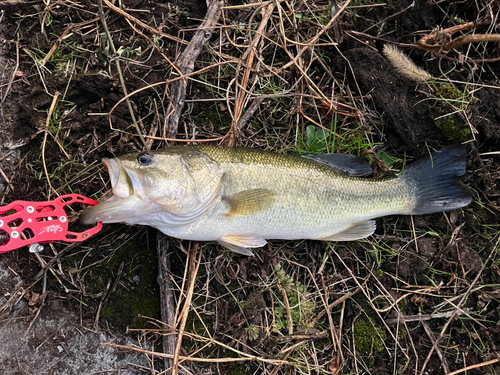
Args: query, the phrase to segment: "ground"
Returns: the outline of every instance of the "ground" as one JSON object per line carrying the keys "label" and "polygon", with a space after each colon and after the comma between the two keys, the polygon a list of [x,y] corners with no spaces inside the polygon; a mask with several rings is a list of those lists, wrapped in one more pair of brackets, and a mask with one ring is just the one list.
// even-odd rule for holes
{"label": "ground", "polygon": [[[0,372],[7,374],[161,373],[168,362],[150,352],[163,352],[167,332],[184,333],[179,355],[196,357],[177,368],[180,373],[218,373],[425,374],[462,373],[499,373],[500,321],[499,187],[500,99],[500,57],[498,3],[485,1],[352,1],[334,6],[335,1],[264,2],[247,5],[229,1],[189,75],[184,106],[177,126],[172,124],[169,104],[174,101],[179,59],[207,12],[206,1],[153,1],[131,0],[102,4],[109,35],[100,19],[98,2],[61,0],[53,2],[10,0],[0,3],[0,179],[3,206],[18,199],[40,201],[75,192],[100,201],[111,186],[99,159],[142,150],[141,133],[148,148],[155,149],[187,141],[250,147],[282,153],[342,152],[364,157],[374,167],[374,177],[394,174],[413,161],[444,145],[461,144],[467,149],[467,171],[462,181],[472,189],[473,202],[465,208],[441,214],[378,219],[375,235],[357,242],[274,241],[250,258],[233,254],[212,243],[202,244],[167,239],[170,271],[157,281],[165,256],[160,250],[155,229],[107,224],[99,234],[74,247],[60,241],[46,246],[43,252],[31,255],[26,247],[0,255],[0,335],[2,342]],[[383,50],[388,43],[396,46],[416,64],[397,66]],[[175,328],[160,324],[165,308],[177,316]],[[89,229],[78,224],[76,213],[70,212],[70,227],[76,231]],[[173,305],[165,307],[164,285],[173,290]],[[118,53],[113,53],[109,34]]]}

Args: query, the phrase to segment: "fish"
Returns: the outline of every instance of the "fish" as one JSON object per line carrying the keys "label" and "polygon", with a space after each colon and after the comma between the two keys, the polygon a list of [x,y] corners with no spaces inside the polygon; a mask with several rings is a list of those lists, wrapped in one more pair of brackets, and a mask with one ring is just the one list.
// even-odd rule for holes
{"label": "fish", "polygon": [[242,255],[253,255],[252,249],[264,246],[268,240],[294,240],[305,239],[327,241],[351,241],[363,239],[373,234],[376,228],[376,219],[388,215],[423,215],[466,207],[472,200],[471,191],[459,180],[466,170],[466,150],[459,146],[447,146],[412,164],[401,172],[391,177],[373,178],[365,177],[372,173],[371,167],[359,158],[341,154],[300,155],[282,154],[247,148],[237,148],[207,145],[175,146],[157,150],[103,159],[103,163],[110,176],[113,197],[83,211],[80,218],[83,224],[104,223],[124,223],[132,225],[149,225],[170,236],[183,240],[216,241],[226,248]]}

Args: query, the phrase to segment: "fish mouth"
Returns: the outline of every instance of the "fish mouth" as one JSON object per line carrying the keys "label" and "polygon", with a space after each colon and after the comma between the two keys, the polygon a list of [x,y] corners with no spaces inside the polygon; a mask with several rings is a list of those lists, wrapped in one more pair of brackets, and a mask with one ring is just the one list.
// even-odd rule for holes
{"label": "fish mouth", "polygon": [[[104,169],[109,173],[113,195],[111,198],[85,210],[80,216],[80,222],[83,224],[93,224],[97,222],[110,223],[127,222],[137,216],[138,212],[142,211],[149,203],[143,201],[135,192],[133,180],[135,176],[130,174],[122,164],[119,159],[111,159],[103,158]],[[140,184],[137,180],[135,186],[139,188]]]}
{"label": "fish mouth", "polygon": [[117,179],[118,174],[113,172],[118,172],[118,168],[117,168],[112,167],[118,163],[114,162],[111,162],[111,159],[106,158],[102,158],[102,163],[105,171],[106,171],[110,177],[112,188],[116,185]]}
{"label": "fish mouth", "polygon": [[113,219],[117,217],[119,213],[120,209],[120,204],[122,203],[123,199],[115,195],[107,200],[85,210],[80,214],[80,223],[87,225],[93,224],[99,222],[114,222]]}
{"label": "fish mouth", "polygon": [[111,185],[114,195],[121,198],[125,198],[134,194],[134,185],[131,179],[129,174],[122,164],[119,159],[112,159],[104,158],[102,161],[105,169],[108,173],[110,177]]}

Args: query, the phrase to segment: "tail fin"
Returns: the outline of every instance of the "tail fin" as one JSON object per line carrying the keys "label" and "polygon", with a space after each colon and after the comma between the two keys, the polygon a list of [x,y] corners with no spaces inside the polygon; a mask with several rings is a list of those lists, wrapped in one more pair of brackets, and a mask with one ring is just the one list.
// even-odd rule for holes
{"label": "tail fin", "polygon": [[471,193],[469,189],[460,181],[459,177],[465,174],[466,160],[466,150],[458,146],[448,146],[434,153],[430,156],[414,163],[405,171],[399,174],[409,185],[413,187],[417,199],[417,203],[414,209],[410,214],[415,215],[427,214],[451,210],[467,206],[472,200]]}

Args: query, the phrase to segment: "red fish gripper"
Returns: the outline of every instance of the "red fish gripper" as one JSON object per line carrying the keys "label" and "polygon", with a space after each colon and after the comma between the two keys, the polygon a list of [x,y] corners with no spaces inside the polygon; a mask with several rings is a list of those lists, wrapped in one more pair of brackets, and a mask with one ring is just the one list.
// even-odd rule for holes
{"label": "red fish gripper", "polygon": [[27,245],[50,243],[56,241],[74,242],[83,241],[101,230],[103,224],[100,222],[94,227],[81,233],[68,231],[68,219],[67,214],[64,209],[65,206],[76,203],[91,205],[93,206],[99,204],[94,200],[79,194],[67,194],[59,197],[51,201],[33,202],[35,201],[15,201],[5,206],[0,207],[0,253],[4,253]]}

